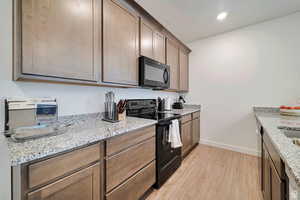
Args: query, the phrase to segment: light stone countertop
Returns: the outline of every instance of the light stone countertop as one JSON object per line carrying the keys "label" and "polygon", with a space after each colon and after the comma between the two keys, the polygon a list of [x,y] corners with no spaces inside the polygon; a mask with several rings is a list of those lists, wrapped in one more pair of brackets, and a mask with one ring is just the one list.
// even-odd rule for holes
{"label": "light stone countertop", "polygon": [[[102,116],[100,113],[89,114],[59,117],[59,124],[72,124],[72,126],[68,127],[66,132],[60,135],[52,136],[16,143],[10,138],[6,138],[9,154],[11,162],[11,166],[16,166],[43,158],[75,149],[119,135],[150,126],[155,125],[158,121],[132,117],[127,117],[126,120],[118,123],[110,123],[101,120]],[[185,105],[184,109],[178,110],[172,110],[167,112],[184,115],[189,114],[200,110],[202,106],[196,105]]]}
{"label": "light stone countertop", "polygon": [[65,117],[63,121],[68,120],[68,124],[71,120],[74,124],[64,133],[59,135],[46,137],[27,141],[18,143],[14,142],[11,138],[6,138],[11,161],[11,166],[15,166],[32,161],[54,155],[60,153],[78,148],[103,140],[135,130],[157,124],[157,121],[153,120],[139,118],[129,117],[124,121],[116,123],[112,123],[106,122],[101,120],[101,114],[89,114],[87,115],[81,115]]}
{"label": "light stone countertop", "polygon": [[182,109],[173,109],[170,111],[165,111],[167,112],[177,114],[179,114],[183,116],[184,115],[190,114],[198,111],[201,111],[201,105],[187,105],[189,104],[183,106],[185,107]]}
{"label": "light stone countertop", "polygon": [[281,116],[279,113],[279,109],[273,108],[254,108],[254,112],[257,119],[259,121],[270,138],[274,146],[280,155],[285,164],[286,168],[298,186],[300,188],[300,146],[293,144],[292,139],[285,136],[283,132],[277,128],[279,126],[284,125],[292,123],[293,124],[298,123],[300,127],[300,117]]}

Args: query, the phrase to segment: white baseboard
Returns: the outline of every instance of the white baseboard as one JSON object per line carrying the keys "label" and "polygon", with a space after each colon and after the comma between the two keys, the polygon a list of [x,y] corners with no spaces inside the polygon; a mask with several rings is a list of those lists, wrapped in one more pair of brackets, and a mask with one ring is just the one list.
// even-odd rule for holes
{"label": "white baseboard", "polygon": [[260,156],[260,153],[256,150],[251,149],[243,147],[235,146],[217,142],[204,139],[200,139],[200,144],[204,144],[206,145],[215,147],[225,149],[242,153],[255,156]]}

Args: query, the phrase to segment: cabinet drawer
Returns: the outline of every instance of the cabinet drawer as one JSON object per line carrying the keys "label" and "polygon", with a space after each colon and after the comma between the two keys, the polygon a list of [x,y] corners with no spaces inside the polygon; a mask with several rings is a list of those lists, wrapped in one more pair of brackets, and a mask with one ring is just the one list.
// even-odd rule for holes
{"label": "cabinet drawer", "polygon": [[120,184],[135,173],[141,169],[149,163],[155,159],[155,137],[151,137],[153,138],[147,140],[124,151],[111,157],[107,158],[106,167],[106,191],[108,192]]}
{"label": "cabinet drawer", "polygon": [[187,122],[192,120],[192,115],[191,114],[187,114],[187,115],[182,116],[181,121],[182,125],[183,124]]}
{"label": "cabinet drawer", "polygon": [[271,158],[271,159],[273,162],[278,174],[279,174],[280,178],[284,179],[284,167],[281,159],[279,154],[276,150],[272,143],[270,137],[269,139],[268,133],[264,133],[263,135],[263,139],[264,143],[265,144]]}
{"label": "cabinet drawer", "polygon": [[193,119],[200,118],[200,112],[199,111],[197,112],[192,113],[192,117]]}
{"label": "cabinet drawer", "polygon": [[28,166],[29,188],[32,188],[45,183],[71,172],[75,170],[97,161],[100,160],[101,155],[100,144],[96,144],[91,146],[58,156],[47,160],[32,164]]}
{"label": "cabinet drawer", "polygon": [[125,134],[108,140],[106,144],[106,152],[108,156],[110,156],[123,150],[129,147],[139,143],[154,136],[155,136],[155,126],[151,126],[151,127],[146,128],[131,132],[132,133]]}
{"label": "cabinet drawer", "polygon": [[56,200],[62,199],[83,200],[81,199],[88,200],[100,200],[100,163],[98,163],[93,166],[82,170],[62,179],[57,181],[38,190],[32,192],[27,195],[27,200],[47,200],[51,199]]}
{"label": "cabinet drawer", "polygon": [[109,200],[121,200],[119,199],[126,200],[138,200],[155,182],[155,161],[153,161],[147,166],[139,172],[125,182],[121,185],[106,195],[106,199]]}

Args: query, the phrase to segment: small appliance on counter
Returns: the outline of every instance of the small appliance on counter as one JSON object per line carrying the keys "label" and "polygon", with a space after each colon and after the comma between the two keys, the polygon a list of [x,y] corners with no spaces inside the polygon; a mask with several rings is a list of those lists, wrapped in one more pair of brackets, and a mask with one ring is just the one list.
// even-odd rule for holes
{"label": "small appliance on counter", "polygon": [[166,97],[165,100],[165,109],[166,111],[170,111],[172,108],[172,101],[170,97]]}
{"label": "small appliance on counter", "polygon": [[105,94],[105,103],[104,101],[105,109],[104,116],[102,120],[105,121],[113,123],[119,122],[118,118],[118,114],[117,105],[115,101],[115,96],[114,92],[111,91]]}
{"label": "small appliance on counter", "polygon": [[157,101],[159,102],[157,102],[158,106],[157,108],[159,112],[161,112],[165,111],[165,99],[161,99],[159,96]]}
{"label": "small appliance on counter", "polygon": [[9,137],[15,138],[18,140],[32,139],[55,133],[58,133],[58,130],[46,125],[57,121],[58,117],[58,107],[57,102],[55,98],[7,98],[4,103],[5,107],[5,135]]}
{"label": "small appliance on counter", "polygon": [[178,101],[175,102],[172,107],[174,108],[172,109],[183,109],[183,104],[186,103],[185,98],[184,100],[183,96],[180,96],[178,100]]}

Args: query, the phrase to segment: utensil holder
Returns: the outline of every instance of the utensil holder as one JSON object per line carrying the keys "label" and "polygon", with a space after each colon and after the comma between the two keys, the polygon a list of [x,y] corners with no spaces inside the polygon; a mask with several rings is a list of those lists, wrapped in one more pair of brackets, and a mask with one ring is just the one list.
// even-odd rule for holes
{"label": "utensil holder", "polygon": [[118,119],[119,121],[123,121],[126,120],[126,112],[122,112],[124,113],[118,113]]}
{"label": "utensil holder", "polygon": [[103,120],[106,121],[111,122],[115,123],[113,122],[118,122],[118,116],[116,103],[112,102],[105,102],[105,109],[104,116]]}

